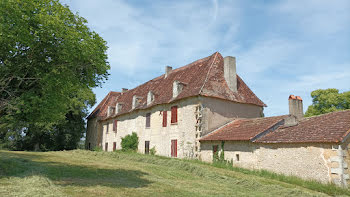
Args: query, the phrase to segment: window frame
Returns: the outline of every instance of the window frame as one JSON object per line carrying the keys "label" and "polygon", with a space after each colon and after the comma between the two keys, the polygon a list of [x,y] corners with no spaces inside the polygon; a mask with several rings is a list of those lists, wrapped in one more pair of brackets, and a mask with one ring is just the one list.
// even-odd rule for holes
{"label": "window frame", "polygon": [[178,122],[178,106],[176,105],[174,106],[172,106],[171,109],[171,124],[177,124]]}
{"label": "window frame", "polygon": [[116,119],[114,120],[113,121],[113,130],[116,134],[117,132],[117,126],[118,120]]}
{"label": "window frame", "polygon": [[163,118],[162,127],[167,127],[167,111],[163,111],[162,115],[163,113]]}
{"label": "window frame", "polygon": [[145,128],[150,128],[151,126],[151,113],[146,113],[146,124]]}

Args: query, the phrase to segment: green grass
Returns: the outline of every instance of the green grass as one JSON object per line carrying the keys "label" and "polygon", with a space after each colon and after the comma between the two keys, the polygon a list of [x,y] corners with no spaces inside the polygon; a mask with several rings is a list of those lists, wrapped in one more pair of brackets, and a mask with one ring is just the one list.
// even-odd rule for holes
{"label": "green grass", "polygon": [[307,196],[350,195],[350,191],[331,185],[324,185],[311,181],[305,181],[295,177],[284,176],[265,171],[253,171],[220,164],[213,165],[193,160],[184,160],[133,153],[115,152],[98,152],[79,150],[73,151],[47,152],[44,153],[0,151],[0,196],[130,196]]}

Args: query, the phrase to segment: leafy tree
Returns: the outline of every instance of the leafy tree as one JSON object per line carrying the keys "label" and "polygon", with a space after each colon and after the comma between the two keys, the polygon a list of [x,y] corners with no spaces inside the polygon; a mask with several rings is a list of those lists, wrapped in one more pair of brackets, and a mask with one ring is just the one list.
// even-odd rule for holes
{"label": "leafy tree", "polygon": [[124,136],[126,137],[122,138],[121,144],[123,152],[124,151],[132,150],[136,151],[138,147],[138,137],[136,133],[134,132],[130,135],[131,134]]}
{"label": "leafy tree", "polygon": [[[13,145],[17,144],[15,149],[33,149],[35,145],[43,145],[46,150],[53,147],[66,148],[73,148],[67,144],[59,144],[71,141],[74,145],[77,139],[81,137],[84,129],[84,118],[87,112],[87,108],[95,104],[95,96],[92,91],[93,87],[100,86],[108,76],[109,63],[107,62],[106,43],[98,34],[88,28],[85,19],[71,12],[69,8],[60,4],[58,0],[0,0],[0,134],[1,140]],[[50,144],[45,142],[56,141]],[[57,142],[63,140],[65,142]]]}
{"label": "leafy tree", "polygon": [[311,95],[313,102],[313,104],[309,106],[306,112],[305,116],[311,116],[318,115],[335,111],[350,109],[350,91],[339,93],[339,89],[319,89],[312,92]]}

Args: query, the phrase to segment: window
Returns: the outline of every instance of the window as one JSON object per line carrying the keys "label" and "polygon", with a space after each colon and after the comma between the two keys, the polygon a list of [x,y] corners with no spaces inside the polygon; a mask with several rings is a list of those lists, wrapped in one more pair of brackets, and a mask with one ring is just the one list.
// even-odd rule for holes
{"label": "window", "polygon": [[105,143],[105,151],[108,151],[108,143]]}
{"label": "window", "polygon": [[145,154],[149,154],[149,147],[150,141],[145,141]]}
{"label": "window", "polygon": [[147,113],[146,116],[146,128],[149,128],[150,127],[150,123],[151,113]]}
{"label": "window", "polygon": [[163,127],[166,127],[167,125],[167,111],[163,111]]}
{"label": "window", "polygon": [[218,145],[214,145],[212,146],[213,154],[213,161],[219,160],[218,159],[219,155],[218,154]]}
{"label": "window", "polygon": [[215,155],[217,153],[218,149],[218,145],[213,145],[213,155]]}
{"label": "window", "polygon": [[116,134],[117,130],[117,120],[114,120],[113,125],[113,132],[114,130]]}
{"label": "window", "polygon": [[236,154],[236,161],[239,161],[240,159],[240,158],[239,154]]}
{"label": "window", "polygon": [[171,140],[171,157],[177,157],[177,140]]}
{"label": "window", "polygon": [[106,132],[108,135],[109,131],[109,124],[107,122],[106,127]]}
{"label": "window", "polygon": [[172,106],[171,109],[171,122],[172,124],[177,123],[178,119],[177,121],[177,111],[178,107],[176,106]]}
{"label": "window", "polygon": [[117,150],[116,149],[116,142],[113,142],[113,151]]}

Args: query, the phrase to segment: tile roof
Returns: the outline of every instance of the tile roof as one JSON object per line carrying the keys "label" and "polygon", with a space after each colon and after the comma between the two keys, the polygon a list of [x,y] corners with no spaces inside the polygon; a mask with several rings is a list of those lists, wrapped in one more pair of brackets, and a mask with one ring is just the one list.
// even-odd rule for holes
{"label": "tile roof", "polygon": [[246,119],[237,119],[216,130],[209,134],[201,138],[200,141],[220,141],[224,140],[225,141],[247,141],[251,140],[259,135],[265,131],[271,128],[288,116],[289,115],[279,116],[262,118]]}
{"label": "tile roof", "polygon": [[104,117],[108,114],[107,113],[108,106],[114,106],[116,103],[116,98],[122,94],[119,92],[114,92],[112,91],[107,94],[107,95],[99,104],[90,114],[87,118],[90,119],[90,118],[99,117]]}
{"label": "tile roof", "polygon": [[[113,101],[107,103],[114,107],[117,102],[123,104],[122,109],[117,115],[111,116],[114,117],[139,109],[145,109],[156,105],[168,103],[188,97],[201,95],[203,96],[214,97],[241,103],[246,103],[261,106],[266,106],[249,88],[237,74],[237,81],[238,91],[235,93],[230,90],[224,78],[224,60],[220,53],[216,52],[210,56],[196,61],[180,68],[172,70],[166,78],[162,75],[147,82],[135,88],[122,93],[114,98]],[[173,93],[173,82],[176,80],[184,84],[184,88],[178,96],[174,98],[172,97]],[[101,104],[105,102],[106,97],[96,108],[92,114],[96,113],[96,111],[102,111],[97,114],[106,118],[112,118],[110,117],[105,117],[106,115],[105,111],[108,106]],[[134,95],[139,96],[140,98],[140,104],[134,109],[132,109],[132,100]],[[147,105],[147,95],[150,90],[153,93],[155,98],[153,102],[149,105]],[[91,114],[88,118],[94,117]]]}
{"label": "tile roof", "polygon": [[281,127],[274,131],[256,140],[256,142],[267,143],[296,143],[329,142],[333,142],[337,143],[343,141],[345,137],[349,134],[350,130],[350,110],[346,110],[344,111],[339,111],[321,115],[303,119],[299,121],[298,125],[290,127]]}

